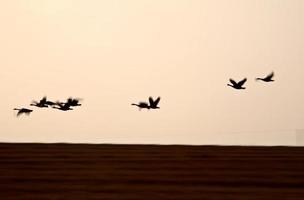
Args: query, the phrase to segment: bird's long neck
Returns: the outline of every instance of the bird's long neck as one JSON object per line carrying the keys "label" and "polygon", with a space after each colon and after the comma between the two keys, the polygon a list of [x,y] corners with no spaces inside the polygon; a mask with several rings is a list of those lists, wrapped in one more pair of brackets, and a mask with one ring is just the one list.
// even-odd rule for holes
{"label": "bird's long neck", "polygon": [[227,84],[228,86],[233,87],[233,85],[229,84]]}
{"label": "bird's long neck", "polygon": [[130,105],[138,106],[140,105],[133,103]]}
{"label": "bird's long neck", "polygon": [[20,110],[22,109],[14,108],[14,110]]}

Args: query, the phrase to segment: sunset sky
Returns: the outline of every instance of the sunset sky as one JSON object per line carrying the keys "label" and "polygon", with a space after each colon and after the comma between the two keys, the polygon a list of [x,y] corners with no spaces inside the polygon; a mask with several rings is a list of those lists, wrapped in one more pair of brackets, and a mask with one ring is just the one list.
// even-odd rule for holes
{"label": "sunset sky", "polygon": [[[126,0],[12,0],[0,2],[0,22],[1,26],[0,39],[0,88],[2,100],[0,107],[0,142],[66,142],[89,143],[141,143],[164,144],[220,144],[291,145],[295,144],[295,131],[304,128],[304,1],[299,0]],[[41,99],[45,95],[51,100],[65,101],[70,96],[83,98],[82,106],[68,112],[47,108],[42,109],[29,106],[32,101]],[[161,96],[160,110],[140,110],[130,104],[148,100],[149,96]],[[239,80],[247,76],[246,90],[238,91],[227,86],[229,78]],[[255,77],[268,75],[271,71],[275,71],[274,83],[255,82]],[[33,108],[34,112],[29,116],[16,117],[15,107]]]}

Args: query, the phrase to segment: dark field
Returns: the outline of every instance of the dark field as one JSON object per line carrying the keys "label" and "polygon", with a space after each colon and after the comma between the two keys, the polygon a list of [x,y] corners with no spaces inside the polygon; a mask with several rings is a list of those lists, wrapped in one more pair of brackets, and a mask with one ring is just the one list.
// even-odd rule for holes
{"label": "dark field", "polygon": [[132,200],[166,199],[179,200],[219,200],[223,199],[236,200],[267,199],[304,200],[304,148],[290,147],[234,147],[212,146],[176,146],[130,145],[97,145],[75,144],[0,144],[0,200],[7,200],[17,199],[38,200],[48,199],[53,200],[69,199],[74,200],[90,199],[113,200],[127,199]]}

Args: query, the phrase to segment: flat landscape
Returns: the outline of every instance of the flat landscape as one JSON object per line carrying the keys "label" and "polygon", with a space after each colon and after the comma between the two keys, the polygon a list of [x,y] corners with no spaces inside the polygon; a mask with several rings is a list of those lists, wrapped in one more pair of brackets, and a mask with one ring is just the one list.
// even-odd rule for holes
{"label": "flat landscape", "polygon": [[76,200],[96,199],[109,200],[158,200],[163,199],[182,200],[238,200],[265,199],[304,200],[304,147],[251,147],[229,146],[203,146],[151,145],[69,144],[17,144],[1,143],[0,148],[0,199],[7,200],[25,199],[30,200],[65,200],[69,199]]}

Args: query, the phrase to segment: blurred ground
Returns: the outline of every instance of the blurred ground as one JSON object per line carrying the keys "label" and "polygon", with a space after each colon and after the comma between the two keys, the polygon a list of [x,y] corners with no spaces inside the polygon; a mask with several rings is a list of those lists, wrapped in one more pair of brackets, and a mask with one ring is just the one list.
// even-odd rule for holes
{"label": "blurred ground", "polygon": [[298,147],[249,147],[227,146],[183,146],[135,145],[113,145],[65,144],[8,144],[2,143],[0,147],[0,198],[6,200],[54,200],[69,199],[76,200],[91,199],[114,200],[126,199],[131,200],[167,199],[182,200],[201,200],[240,199],[245,200],[257,199],[261,200],[268,199],[304,199],[304,148]]}

